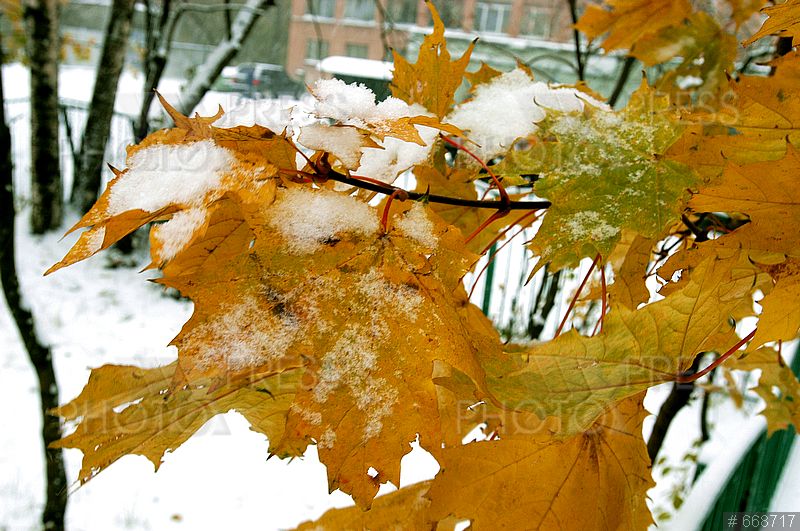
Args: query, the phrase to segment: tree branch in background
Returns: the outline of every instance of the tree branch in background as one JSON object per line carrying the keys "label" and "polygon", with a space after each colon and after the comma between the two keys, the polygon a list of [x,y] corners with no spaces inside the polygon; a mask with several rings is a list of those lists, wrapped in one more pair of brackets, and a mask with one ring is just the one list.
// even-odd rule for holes
{"label": "tree branch in background", "polygon": [[230,0],[224,0],[224,4],[227,8],[223,11],[224,15],[225,21],[226,40],[232,40],[233,36],[232,32],[233,22],[231,11],[229,7],[230,5]]}
{"label": "tree branch in background", "polygon": [[[536,303],[532,309],[528,325],[528,338],[537,340],[541,339],[548,318],[555,306],[556,301],[556,297],[560,290],[560,281],[564,270],[559,270],[554,274],[550,275],[545,265],[545,277],[536,298]],[[542,293],[544,293],[544,302],[540,305],[542,298]]]}
{"label": "tree branch in background", "polygon": [[31,231],[36,235],[61,227],[63,208],[63,189],[59,161],[58,71],[60,44],[58,29],[58,0],[26,0],[23,4],[23,15],[27,36],[26,41],[30,75],[31,143]]}
{"label": "tree branch in background", "polygon": [[88,211],[96,200],[100,190],[106,147],[109,138],[119,80],[125,59],[134,8],[135,0],[114,0],[111,5],[102,52],[95,78],[95,85],[75,171],[75,180],[71,195],[71,205],[81,213]]}
{"label": "tree branch in background", "polygon": [[307,11],[311,16],[312,24],[314,28],[316,39],[316,51],[317,67],[322,59],[322,46],[323,40],[322,31],[314,4],[314,0],[307,0]]}
{"label": "tree branch in background", "polygon": [[134,133],[136,143],[140,143],[149,132],[149,124],[148,117],[150,107],[155,96],[154,91],[158,86],[165,67],[169,50],[171,44],[172,32],[167,32],[167,27],[170,22],[174,25],[175,21],[171,11],[171,0],[163,0],[157,25],[154,20],[156,15],[151,9],[150,1],[146,2],[146,30],[145,57],[144,61],[145,83],[143,89],[143,101]]}
{"label": "tree branch in background", "polygon": [[576,26],[578,21],[577,8],[577,0],[567,0],[569,6],[570,14],[573,26],[573,34],[575,47],[576,69],[577,76],[579,81],[585,81],[584,62],[584,56],[582,55],[580,43],[580,33]]}
{"label": "tree branch in background", "polygon": [[170,0],[164,0],[158,27],[152,30],[152,41],[148,43],[146,75],[146,80],[143,91],[143,101],[136,127],[136,143],[141,142],[149,131],[149,112],[155,97],[155,93],[166,66],[177,26],[183,14],[190,11],[194,12],[211,13],[233,9],[239,11],[231,29],[232,39],[226,39],[220,43],[198,69],[184,91],[182,109],[192,106],[185,114],[189,114],[217,78],[223,69],[238,52],[256,20],[264,11],[265,7],[274,5],[274,0],[250,0],[245,4],[204,4],[180,3],[172,9]]}
{"label": "tree branch in background", "polygon": [[384,60],[390,55],[392,48],[388,40],[388,34],[394,31],[394,24],[381,0],[373,0],[379,13],[380,19],[380,36],[382,43]]}
{"label": "tree branch in background", "polygon": [[64,517],[67,501],[66,477],[64,469],[62,449],[50,449],[49,444],[61,438],[60,420],[47,412],[59,405],[59,392],[52,361],[50,349],[38,340],[33,317],[21,293],[15,262],[15,216],[10,135],[5,116],[2,83],[3,48],[0,42],[0,280],[6,301],[37,376],[40,395],[40,405],[43,422],[42,427],[42,436],[44,448],[46,498],[42,516],[43,529],[51,531],[64,530]]}
{"label": "tree branch in background", "polygon": [[[695,388],[695,381],[689,382],[675,382],[667,398],[661,407],[657,416],[650,436],[647,442],[647,449],[651,462],[655,462],[657,456],[662,446],[670,425],[680,410],[689,403],[692,394]],[[685,374],[692,374],[696,373],[704,354],[700,354],[695,359],[691,367]]]}
{"label": "tree branch in background", "polygon": [[609,106],[613,108],[617,102],[630,76],[631,72],[636,60],[633,56],[628,56],[625,60],[611,95],[608,101]]}
{"label": "tree branch in background", "polygon": [[[254,27],[260,15],[266,7],[274,6],[274,0],[249,0],[243,5],[235,5],[239,10],[231,29],[231,38],[220,42],[202,64],[197,67],[192,78],[188,83],[181,96],[179,110],[183,114],[189,116],[218,77],[222,71],[238,53],[247,37]],[[230,7],[226,3],[219,7]]]}

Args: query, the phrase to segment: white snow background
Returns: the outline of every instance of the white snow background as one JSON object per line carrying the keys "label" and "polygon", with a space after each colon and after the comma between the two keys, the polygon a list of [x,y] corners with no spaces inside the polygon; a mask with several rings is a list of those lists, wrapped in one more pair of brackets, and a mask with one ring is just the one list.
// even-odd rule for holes
{"label": "white snow background", "polygon": [[[167,454],[158,474],[143,456],[126,456],[81,488],[72,487],[66,523],[69,530],[150,530],[285,529],[321,515],[327,509],[351,504],[349,497],[338,491],[328,495],[324,470],[312,445],[304,458],[291,462],[268,458],[266,437],[250,430],[245,420],[234,412],[214,418],[175,452]],[[101,255],[42,278],[42,273],[65,254],[77,236],[60,239],[60,233],[35,238],[28,233],[26,209],[18,215],[17,258],[23,291],[34,312],[41,338],[52,345],[62,403],[74,398],[86,382],[90,369],[108,363],[158,366],[174,360],[176,351],[167,345],[191,314],[191,304],[168,297],[135,268],[107,268],[107,259]],[[37,529],[44,495],[44,466],[40,435],[41,424],[36,379],[4,302],[0,308],[0,414],[5,423],[0,433],[0,531]],[[741,428],[747,417],[726,402],[710,410],[714,433],[700,457],[709,462],[727,459],[747,440],[748,431]],[[214,114],[218,103],[237,114],[224,119],[242,125],[275,125],[292,117],[288,101],[262,102],[259,112],[228,94],[210,92],[201,103],[200,114]],[[661,455],[679,465],[699,435],[699,401],[695,401],[674,420]],[[800,510],[800,445],[796,442],[773,503],[775,510]],[[60,97],[84,102],[90,100],[94,71],[85,67],[63,67],[60,78]],[[439,466],[427,453],[416,447],[402,462],[401,487],[434,476]],[[130,114],[138,111],[142,76],[126,71],[121,81],[116,110]],[[28,89],[27,71],[17,64],[3,68],[6,98],[26,98]],[[669,508],[669,495],[681,477],[655,475],[659,485],[650,492],[653,506]],[[645,406],[655,413],[670,389],[667,384],[650,391]],[[80,467],[81,451],[66,450],[68,478],[73,482]],[[166,79],[159,88],[168,99],[178,92],[180,80]],[[680,529],[690,529],[697,524],[697,515],[680,514]],[[24,197],[27,183],[16,183],[17,189]],[[508,279],[520,276],[511,264]],[[649,434],[652,416],[645,425],[645,435]],[[694,498],[711,498],[707,490]],[[380,492],[394,490],[386,484]]]}

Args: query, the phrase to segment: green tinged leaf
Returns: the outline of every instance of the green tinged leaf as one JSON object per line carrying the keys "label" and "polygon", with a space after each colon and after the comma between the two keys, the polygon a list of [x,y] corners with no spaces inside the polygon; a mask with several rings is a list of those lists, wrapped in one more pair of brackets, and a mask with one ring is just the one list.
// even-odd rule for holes
{"label": "green tinged leaf", "polygon": [[[591,110],[586,114],[565,114],[549,119],[543,124],[540,136],[547,141],[540,147],[533,147],[543,156],[531,158],[529,172],[542,174],[534,189],[536,194],[552,201],[541,228],[529,246],[541,258],[533,272],[549,262],[554,269],[576,266],[583,257],[608,256],[619,240],[623,229],[627,229],[647,238],[659,239],[670,226],[679,220],[688,196],[688,189],[698,183],[698,178],[688,167],[676,162],[666,160],[661,156],[681,134],[681,126],[677,125],[665,97],[658,97],[644,82],[626,109],[619,113],[603,110]],[[524,155],[516,156],[517,171],[521,166],[518,162]]]}
{"label": "green tinged leaf", "polygon": [[724,351],[736,342],[728,320],[743,304],[749,304],[751,284],[731,281],[727,262],[707,260],[696,269],[690,282],[661,301],[633,310],[620,306],[613,307],[607,315],[602,333],[594,337],[583,337],[573,330],[549,342],[537,345],[522,353],[508,354],[506,358],[486,359],[485,364],[490,392],[507,408],[535,413],[539,418],[556,417],[561,421],[560,436],[567,436],[587,429],[611,405],[659,383],[673,380],[690,366],[695,357],[702,351]]}

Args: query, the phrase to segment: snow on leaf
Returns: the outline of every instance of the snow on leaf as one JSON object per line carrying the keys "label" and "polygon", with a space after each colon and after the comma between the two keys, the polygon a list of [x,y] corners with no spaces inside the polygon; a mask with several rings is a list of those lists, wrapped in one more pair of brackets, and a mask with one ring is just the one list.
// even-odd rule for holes
{"label": "snow on leaf", "polygon": [[474,97],[456,106],[446,120],[468,133],[471,140],[478,144],[473,151],[482,159],[489,160],[508,151],[516,139],[528,137],[538,130],[537,124],[547,117],[547,111],[566,112],[582,112],[586,106],[606,108],[605,104],[574,88],[554,87],[542,82],[536,82],[523,70],[518,68],[510,72],[494,77],[488,82],[474,88]]}
{"label": "snow on leaf", "polygon": [[58,448],[79,448],[84,454],[79,480],[85,483],[125,454],[134,454],[146,456],[158,470],[165,453],[176,449],[211,418],[234,408],[249,420],[253,429],[267,435],[272,445],[281,438],[287,414],[299,376],[297,371],[276,376],[253,375],[247,382],[228,383],[209,390],[208,382],[197,381],[177,389],[171,388],[177,364],[147,370],[132,366],[106,365],[92,371],[89,380],[79,396],[53,411],[67,420],[79,422],[74,431],[52,445]]}
{"label": "snow on leaf", "polygon": [[477,531],[487,529],[644,529],[653,522],[645,501],[647,490],[655,484],[650,475],[650,463],[641,434],[642,424],[646,414],[640,393],[609,410],[590,427],[566,439],[555,439],[546,431],[514,434],[497,440],[477,442],[443,450],[442,471],[435,478],[427,495],[431,499],[430,516],[435,521],[450,516],[471,520],[471,528]]}
{"label": "snow on leaf", "polygon": [[645,82],[620,114],[597,109],[586,114],[566,114],[546,120],[542,125],[541,137],[554,136],[558,141],[549,141],[541,148],[534,146],[531,150],[544,156],[528,158],[532,165],[527,170],[541,175],[533,187],[536,194],[552,201],[553,205],[545,215],[543,224],[529,246],[540,258],[536,270],[549,261],[554,269],[576,265],[583,257],[608,256],[619,240],[624,228],[647,238],[658,239],[680,217],[689,188],[697,183],[697,177],[686,167],[661,156],[682,131],[672,116],[665,98],[655,96]]}
{"label": "snow on leaf", "polygon": [[341,161],[345,168],[353,170],[359,167],[362,157],[362,149],[367,148],[381,148],[381,146],[372,139],[369,132],[350,125],[334,125],[310,124],[302,127],[298,142],[310,149],[328,152]]}
{"label": "snow on leaf", "polygon": [[438,239],[434,231],[434,223],[428,215],[428,210],[423,203],[417,202],[402,216],[395,220],[395,226],[401,234],[416,241],[421,245],[427,248],[434,249],[438,246]]}
{"label": "snow on leaf", "polygon": [[[276,178],[279,169],[294,169],[296,152],[290,139],[259,126],[220,129],[210,125],[216,118],[185,118],[170,107],[167,107],[178,128],[159,131],[149,136],[139,145],[128,148],[128,168],[124,171],[115,171],[115,176],[95,204],[69,232],[82,228],[90,228],[86,236],[82,236],[64,259],[50,268],[47,273],[84,259],[110,246],[129,233],[150,222],[169,219],[180,212],[191,210],[191,214],[182,214],[173,229],[179,228],[181,217],[185,221],[191,217],[193,227],[200,229],[208,225],[209,208],[228,194],[264,195],[264,189],[275,190],[268,183]],[[181,231],[173,233],[180,241],[165,241],[163,236],[169,236],[169,229],[158,229],[163,238],[154,237],[161,248],[154,253],[154,263],[160,265],[199,233],[194,231],[188,236]],[[88,245],[97,243],[101,230],[104,237],[101,245]]]}
{"label": "snow on leaf", "polygon": [[767,17],[759,31],[742,43],[745,46],[751,44],[757,40],[770,35],[778,35],[782,37],[792,37],[792,46],[797,46],[800,42],[800,0],[788,0],[782,4],[765,7],[761,10]]}
{"label": "snow on leaf", "polygon": [[425,37],[421,46],[416,64],[412,64],[397,52],[393,50],[394,70],[391,87],[392,95],[410,104],[418,103],[438,118],[444,117],[453,104],[455,92],[460,86],[474,46],[474,41],[458,60],[451,61],[444,37],[445,27],[432,3],[426,3],[431,12],[434,26],[433,33]]}
{"label": "snow on leaf", "polygon": [[[295,188],[278,192],[278,200],[263,210],[264,224],[249,222],[255,241],[249,250],[214,264],[213,270],[201,266],[190,275],[166,276],[159,281],[180,290],[195,303],[195,313],[174,342],[179,352],[178,384],[205,378],[223,381],[240,379],[250,373],[265,374],[305,366],[305,375],[288,416],[286,432],[275,450],[280,455],[300,455],[310,442],[317,442],[320,458],[328,468],[330,486],[352,494],[359,504],[368,507],[381,481],[399,482],[399,462],[418,434],[421,445],[436,454],[444,437],[432,372],[435,359],[469,375],[479,389],[485,389],[476,351],[500,348],[496,336],[470,329],[460,311],[466,303],[460,279],[476,258],[464,250],[461,233],[426,212],[411,214],[410,220],[385,235],[377,234],[378,212],[346,195],[322,190]],[[377,478],[367,474],[370,467],[378,471]]]}

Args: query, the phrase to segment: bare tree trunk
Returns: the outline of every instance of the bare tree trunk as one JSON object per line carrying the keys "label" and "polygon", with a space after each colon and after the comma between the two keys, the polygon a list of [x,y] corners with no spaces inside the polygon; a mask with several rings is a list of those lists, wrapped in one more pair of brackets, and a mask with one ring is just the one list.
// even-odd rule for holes
{"label": "bare tree trunk", "polygon": [[253,28],[260,14],[261,9],[274,4],[274,0],[248,0],[241,8],[231,26],[230,37],[219,43],[202,65],[198,66],[194,75],[182,93],[179,111],[185,115],[189,115],[198,104],[222,71],[238,53],[244,41]]}
{"label": "bare tree trunk", "polygon": [[114,0],[111,7],[102,52],[95,79],[94,89],[75,174],[75,181],[71,195],[71,204],[81,212],[86,212],[96,200],[100,189],[105,150],[109,137],[119,79],[124,63],[131,26],[135,0]]}
{"label": "bare tree trunk", "polygon": [[[46,499],[42,517],[43,529],[57,531],[64,529],[64,517],[67,501],[66,476],[64,471],[62,450],[49,448],[50,443],[61,438],[61,431],[59,419],[48,414],[49,410],[59,405],[58,387],[52,362],[50,349],[38,340],[32,314],[25,304],[20,289],[15,263],[15,213],[13,191],[10,135],[4,112],[1,69],[0,71],[0,281],[6,301],[37,375],[40,393],[40,402],[43,422],[42,435],[46,468]],[[0,42],[0,68],[4,62],[2,44]]]}
{"label": "bare tree trunk", "polygon": [[27,34],[28,59],[30,64],[31,106],[31,127],[32,193],[31,229],[33,233],[38,234],[60,227],[62,219],[62,184],[59,160],[58,71],[60,47],[58,31],[58,0],[24,0],[23,13]]}

